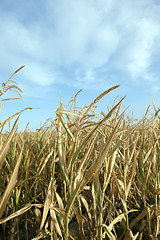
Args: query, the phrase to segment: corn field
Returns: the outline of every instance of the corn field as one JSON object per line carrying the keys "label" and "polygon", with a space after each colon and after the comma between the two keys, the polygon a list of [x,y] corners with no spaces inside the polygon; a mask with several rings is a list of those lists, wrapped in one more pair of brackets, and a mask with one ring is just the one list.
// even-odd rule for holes
{"label": "corn field", "polygon": [[[21,110],[0,123],[0,239],[21,240],[21,239],[34,240],[40,239],[63,240],[101,240],[160,239],[160,131],[159,110],[153,103],[154,114],[150,113],[148,108],[142,120],[138,122],[126,116],[126,111],[122,106],[124,98],[116,99],[111,107],[107,107],[106,112],[96,113],[96,104],[105,96],[117,90],[119,84],[107,90],[100,95],[91,103],[81,108],[76,107],[77,97],[81,90],[70,100],[66,108],[60,100],[55,119],[49,118],[41,128],[33,133],[26,128],[22,133],[17,130],[20,116],[25,111],[33,109],[29,108]],[[2,84],[0,92],[1,99],[0,112],[2,108],[3,101],[13,100],[13,98],[4,99],[7,91],[15,91],[20,99],[22,91],[12,78],[22,67],[10,77],[7,82]],[[4,132],[4,127],[14,119],[14,124],[9,132]]]}

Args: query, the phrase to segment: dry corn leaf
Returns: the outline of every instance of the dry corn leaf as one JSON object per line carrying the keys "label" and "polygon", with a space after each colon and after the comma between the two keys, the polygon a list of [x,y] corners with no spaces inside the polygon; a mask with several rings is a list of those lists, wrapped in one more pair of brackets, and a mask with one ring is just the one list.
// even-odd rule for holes
{"label": "dry corn leaf", "polygon": [[58,208],[53,205],[53,207],[50,206],[50,209],[54,210],[58,215],[64,218],[65,216],[65,210],[60,208]]}
{"label": "dry corn leaf", "polygon": [[17,126],[17,122],[18,122],[20,116],[18,116],[12,128],[12,129],[7,138],[0,151],[0,169],[1,169],[5,159],[5,157],[7,153],[9,146],[11,140],[15,132]]}
{"label": "dry corn leaf", "polygon": [[12,214],[5,218],[0,220],[0,224],[2,224],[10,220],[23,214],[29,210],[30,210],[32,206],[33,205],[29,204],[27,205],[21,209]]}
{"label": "dry corn leaf", "polygon": [[104,224],[102,224],[102,226],[105,231],[105,232],[107,235],[109,239],[110,240],[116,240],[116,238],[110,230],[108,226]]}
{"label": "dry corn leaf", "polygon": [[105,177],[104,185],[103,187],[103,191],[104,193],[106,189],[110,180],[112,172],[115,162],[117,154],[117,148],[114,153],[112,155],[109,161],[107,168],[108,169],[107,174]]}
{"label": "dry corn leaf", "polygon": [[160,216],[157,216],[157,217],[156,221],[157,219],[156,227],[156,231],[155,236],[158,237],[156,236],[160,235]]}
{"label": "dry corn leaf", "polygon": [[56,112],[56,113],[58,116],[63,114],[77,116],[75,117],[79,117],[79,115],[74,113],[70,111],[59,108],[58,108]]}
{"label": "dry corn leaf", "polygon": [[88,149],[83,160],[82,160],[78,169],[78,173],[79,171],[83,171],[82,170],[87,163],[90,159],[89,159],[92,152],[94,148],[96,139],[98,134],[99,133],[96,133],[92,141],[89,145]]}
{"label": "dry corn leaf", "polygon": [[92,222],[92,218],[91,214],[88,203],[87,202],[85,198],[81,195],[80,194],[80,198],[84,205],[88,216],[90,221]]}
{"label": "dry corn leaf", "polygon": [[23,112],[27,110],[32,110],[32,108],[26,108],[22,110],[13,115],[8,118],[2,123],[0,124],[0,128],[2,128],[3,130],[4,125],[12,120],[15,116],[19,115]]}
{"label": "dry corn leaf", "polygon": [[[112,172],[113,178],[116,184],[118,190],[118,194],[119,193],[121,198],[125,197],[124,196],[124,191],[121,191],[119,183],[119,180],[115,174],[114,169]],[[123,187],[123,183],[122,186]],[[122,184],[122,181],[121,182]],[[123,190],[124,190],[125,189],[123,189]]]}
{"label": "dry corn leaf", "polygon": [[78,91],[74,97],[73,101],[74,103],[74,113],[76,110],[76,99],[78,95],[82,90],[82,89]]}
{"label": "dry corn leaf", "polygon": [[58,222],[57,217],[55,213],[55,212],[52,207],[53,207],[53,203],[51,203],[50,213],[54,226],[56,230],[56,231],[59,235],[60,236],[62,237],[62,233]]}
{"label": "dry corn leaf", "polygon": [[[68,187],[69,185],[69,180],[67,172],[67,168],[66,163],[64,157],[63,150],[63,146],[62,142],[63,144],[62,133],[62,124],[60,120],[58,118],[58,149],[59,163],[59,167],[60,165],[62,175]],[[61,101],[60,103],[60,108],[61,106]]]}
{"label": "dry corn leaf", "polygon": [[84,167],[90,159],[90,156],[93,150],[97,135],[97,133],[96,133],[90,145],[89,146],[84,158],[81,162],[79,167],[77,171],[78,172],[76,177],[75,178],[73,185],[72,193],[75,189],[76,189],[79,184],[83,179],[84,175]]}
{"label": "dry corn leaf", "polygon": [[145,218],[149,211],[149,208],[147,207],[145,208],[144,209],[131,223],[129,227],[131,229],[134,227],[137,222],[144,218]]}
{"label": "dry corn leaf", "polygon": [[80,191],[81,191],[91,178],[97,171],[99,171],[100,168],[104,160],[107,155],[110,145],[118,127],[119,127],[122,121],[122,118],[121,118],[116,125],[111,134],[108,138],[108,140],[99,156],[98,157],[90,168],[87,172],[83,179],[80,189]]}
{"label": "dry corn leaf", "polygon": [[75,138],[71,131],[69,127],[66,123],[65,120],[62,115],[58,115],[58,117],[66,131],[72,140],[74,142],[75,142]]}
{"label": "dry corn leaf", "polygon": [[87,114],[95,104],[107,94],[113,90],[119,87],[121,85],[117,85],[113,87],[112,87],[105,91],[96,98],[89,106],[85,114]]}
{"label": "dry corn leaf", "polygon": [[[134,156],[133,163],[132,171],[130,179],[126,189],[126,196],[127,198],[131,187],[132,181],[136,171],[137,159],[138,153],[140,152],[137,151]],[[136,145],[136,143],[134,146],[134,150]]]}
{"label": "dry corn leaf", "polygon": [[52,149],[45,159],[41,168],[39,171],[39,173],[40,175],[46,165],[49,159],[52,155],[54,151],[54,149]]}
{"label": "dry corn leaf", "polygon": [[45,202],[44,205],[43,213],[40,227],[40,231],[41,231],[45,223],[47,216],[52,200],[52,195],[53,189],[52,191],[53,185],[53,179],[51,176],[51,178],[48,189],[46,196]]}
{"label": "dry corn leaf", "polygon": [[[7,83],[11,80],[13,76],[23,68],[26,66],[24,65],[22,66],[14,72],[8,80]],[[13,80],[13,82],[14,82],[14,81]]]}
{"label": "dry corn leaf", "polygon": [[56,199],[57,199],[58,205],[61,209],[65,209],[64,208],[63,202],[61,198],[57,192],[55,192]]}
{"label": "dry corn leaf", "polygon": [[108,228],[111,232],[115,224],[117,224],[117,223],[122,221],[122,220],[126,218],[124,213],[122,214],[121,214],[114,219],[108,227]]}
{"label": "dry corn leaf", "polygon": [[0,205],[0,218],[1,218],[4,212],[9,199],[16,184],[17,177],[19,169],[20,163],[21,163],[22,153],[22,149],[21,152],[15,166],[11,176],[8,184],[2,197],[1,196]]}
{"label": "dry corn leaf", "polygon": [[92,186],[91,191],[93,200],[93,204],[94,218],[97,223],[97,213],[98,215],[97,210],[97,206],[96,197],[95,190],[94,181],[92,181]]}
{"label": "dry corn leaf", "polygon": [[3,101],[14,100],[18,100],[22,98],[7,98],[2,100]]}
{"label": "dry corn leaf", "polygon": [[139,234],[138,232],[135,236],[134,236],[131,230],[132,229],[128,229],[127,234],[126,232],[124,240],[136,240]]}

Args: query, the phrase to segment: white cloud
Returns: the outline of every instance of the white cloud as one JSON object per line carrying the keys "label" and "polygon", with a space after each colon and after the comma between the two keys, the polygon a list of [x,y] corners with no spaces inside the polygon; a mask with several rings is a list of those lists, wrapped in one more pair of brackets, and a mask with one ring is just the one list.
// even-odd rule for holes
{"label": "white cloud", "polygon": [[159,26],[155,23],[146,19],[143,19],[143,20],[139,22],[136,31],[135,37],[132,42],[129,47],[128,45],[127,59],[128,63],[126,66],[133,79],[137,79],[139,77],[146,76],[148,71],[149,65],[150,67],[152,55],[155,48],[155,40],[159,35],[160,37],[160,30]]}
{"label": "white cloud", "polygon": [[158,93],[160,90],[160,86],[155,86],[157,85],[153,86],[152,87],[151,89],[154,94]]}
{"label": "white cloud", "polygon": [[[101,74],[115,75],[119,81],[120,77],[119,74],[126,74],[130,80],[136,80],[140,79],[153,81],[152,64],[156,49],[160,46],[157,40],[160,38],[160,6],[155,4],[155,0],[144,1],[146,0],[137,1],[125,0],[121,1],[115,0],[105,1],[101,0],[97,1],[90,1],[83,0],[79,1],[69,0],[64,1],[62,0],[56,1],[46,0],[44,6],[42,0],[37,6],[31,1],[25,4],[25,8],[21,5],[16,6],[9,12],[5,11],[0,17],[0,26],[1,36],[0,41],[1,67],[6,69],[14,66],[16,68],[24,64],[26,65],[26,69],[23,73],[26,79],[42,86],[58,83],[68,84],[80,87],[82,85],[91,88],[100,82],[102,86],[108,77]],[[14,11],[19,11],[21,15],[14,14]]]}
{"label": "white cloud", "polygon": [[42,86],[49,85],[57,81],[58,80],[54,78],[56,77],[51,72],[51,71],[48,66],[47,66],[44,64],[36,64],[33,62],[28,62],[28,63],[23,71],[22,75],[25,74],[25,78],[29,81],[33,81],[32,82]]}

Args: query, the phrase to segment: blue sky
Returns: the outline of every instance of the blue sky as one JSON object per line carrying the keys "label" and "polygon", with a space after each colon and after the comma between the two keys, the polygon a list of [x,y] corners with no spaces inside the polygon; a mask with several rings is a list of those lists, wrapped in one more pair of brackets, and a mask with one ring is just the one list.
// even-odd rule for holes
{"label": "blue sky", "polygon": [[14,71],[23,65],[26,66],[13,78],[23,90],[23,99],[10,102],[4,102],[2,110],[2,120],[20,110],[26,107],[40,108],[22,113],[20,127],[23,130],[28,122],[30,122],[30,129],[34,129],[39,128],[40,123],[44,123],[47,118],[55,117],[55,112],[58,107],[59,101],[59,93],[61,93],[63,103],[67,105],[69,100],[81,89],[84,90],[78,95],[77,102],[78,106],[87,105],[102,92],[115,85],[120,84],[120,87],[105,97],[99,104],[99,110],[107,111],[106,106],[111,104],[116,96],[120,97],[126,95],[123,105],[126,107],[130,104],[130,111],[133,111],[135,117],[141,118],[144,114],[149,104],[152,104],[153,97],[157,108],[160,102],[160,2],[157,0],[89,0],[26,0],[0,0],[0,79],[1,83],[6,81]]}

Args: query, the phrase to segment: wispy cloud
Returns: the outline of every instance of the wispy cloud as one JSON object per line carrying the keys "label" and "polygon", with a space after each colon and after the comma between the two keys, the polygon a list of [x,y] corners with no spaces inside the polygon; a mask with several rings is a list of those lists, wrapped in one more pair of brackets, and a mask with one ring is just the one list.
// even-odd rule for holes
{"label": "wispy cloud", "polygon": [[0,44],[0,51],[1,55],[0,64],[2,68],[17,68],[25,63],[27,67],[23,74],[26,81],[32,82],[38,85],[45,86],[57,83],[61,83],[76,87],[97,88],[101,89],[104,84],[107,84],[117,79],[121,82],[125,75],[129,81],[137,81],[140,79],[144,81],[156,81],[154,72],[160,73],[159,67],[155,69],[154,60],[156,57],[156,50],[160,45],[159,41],[160,35],[160,5],[156,4],[156,0],[150,0],[146,2],[145,0],[138,1],[124,0],[120,2],[116,0],[108,1],[89,1],[83,0],[79,1],[69,0],[64,1],[62,0],[56,1],[46,0],[45,3],[41,1],[16,1],[9,11],[6,11],[6,4],[10,5],[10,1],[3,1],[0,17],[0,29],[1,33]]}

